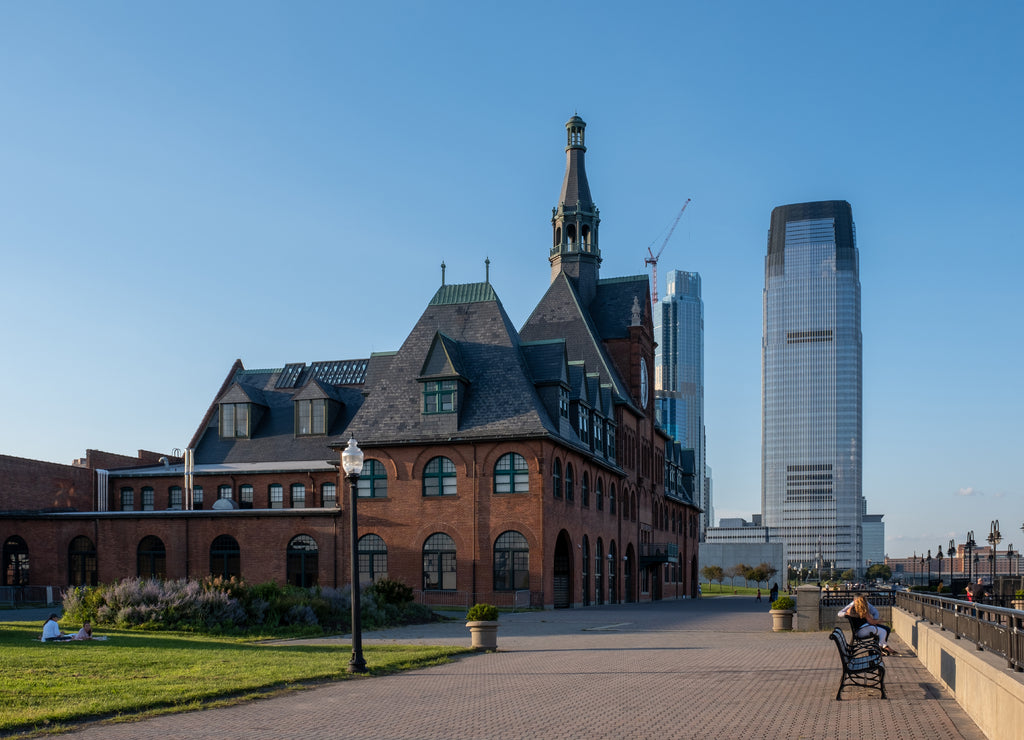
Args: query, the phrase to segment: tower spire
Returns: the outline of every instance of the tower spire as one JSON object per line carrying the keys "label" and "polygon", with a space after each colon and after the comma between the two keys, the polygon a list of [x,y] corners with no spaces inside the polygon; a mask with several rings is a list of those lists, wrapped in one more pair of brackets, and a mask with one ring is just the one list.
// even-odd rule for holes
{"label": "tower spire", "polygon": [[586,124],[578,115],[574,115],[565,125],[567,131],[566,168],[558,204],[552,213],[553,241],[549,257],[552,281],[561,273],[565,273],[575,285],[585,305],[589,303],[595,295],[601,259],[598,238],[599,212],[592,199],[585,169],[585,132]]}

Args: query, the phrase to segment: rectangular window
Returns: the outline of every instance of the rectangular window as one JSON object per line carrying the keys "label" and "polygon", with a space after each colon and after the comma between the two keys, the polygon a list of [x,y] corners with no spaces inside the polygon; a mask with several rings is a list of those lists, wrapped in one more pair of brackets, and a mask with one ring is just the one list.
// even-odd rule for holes
{"label": "rectangular window", "polygon": [[249,484],[244,484],[239,487],[239,500],[240,508],[245,509],[252,509],[254,500],[254,487]]}
{"label": "rectangular window", "polygon": [[172,486],[169,491],[169,508],[173,510],[180,510],[182,507],[182,489],[178,486]]}
{"label": "rectangular window", "polygon": [[222,438],[249,438],[250,434],[249,423],[249,404],[245,403],[229,404],[220,404],[220,434]]}
{"label": "rectangular window", "polygon": [[221,485],[218,489],[218,499],[233,499],[233,494],[232,487],[229,485]]}
{"label": "rectangular window", "polygon": [[134,492],[132,488],[121,488],[120,495],[121,500],[120,502],[122,511],[132,511],[134,508]]}
{"label": "rectangular window", "polygon": [[144,511],[153,511],[155,507],[155,497],[153,487],[142,487],[142,507]]}
{"label": "rectangular window", "polygon": [[269,488],[270,509],[279,509],[283,508],[283,486],[279,484],[272,484]]}
{"label": "rectangular window", "polygon": [[202,486],[195,486],[193,489],[193,509],[198,510],[203,509],[203,500],[204,494]]}
{"label": "rectangular window", "polygon": [[607,428],[607,456],[610,461],[615,462],[617,453],[616,446],[616,434],[615,427],[609,424]]}
{"label": "rectangular window", "polygon": [[291,487],[291,508],[305,508],[305,486],[302,484],[293,484]]}
{"label": "rectangular window", "polygon": [[457,381],[424,382],[424,413],[428,414],[441,413],[454,413],[456,404]]}
{"label": "rectangular window", "polygon": [[569,420],[569,391],[564,388],[559,388],[559,409],[561,417]]}
{"label": "rectangular window", "polygon": [[326,508],[336,507],[337,502],[336,485],[333,483],[324,483],[321,488],[322,494],[322,506]]}
{"label": "rectangular window", "polygon": [[326,423],[327,413],[327,399],[314,399],[312,400],[295,401],[296,417],[296,425],[295,432],[297,436],[323,435],[327,433]]}

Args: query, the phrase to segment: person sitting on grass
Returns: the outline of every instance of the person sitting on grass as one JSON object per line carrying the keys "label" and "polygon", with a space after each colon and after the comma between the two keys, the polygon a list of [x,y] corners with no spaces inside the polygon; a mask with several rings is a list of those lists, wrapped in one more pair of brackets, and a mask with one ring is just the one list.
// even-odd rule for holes
{"label": "person sitting on grass", "polygon": [[899,653],[888,646],[887,641],[889,631],[880,621],[880,616],[876,608],[868,602],[865,596],[860,595],[838,612],[838,616],[849,618],[856,637],[863,638],[873,635],[877,636],[879,647],[885,655],[899,655]]}
{"label": "person sitting on grass", "polygon": [[75,640],[89,640],[93,639],[92,627],[90,621],[85,621],[81,629],[71,638]]}
{"label": "person sitting on grass", "polygon": [[64,641],[72,639],[72,635],[66,635],[61,632],[58,622],[58,615],[52,612],[44,624],[41,639],[42,642],[53,641]]}

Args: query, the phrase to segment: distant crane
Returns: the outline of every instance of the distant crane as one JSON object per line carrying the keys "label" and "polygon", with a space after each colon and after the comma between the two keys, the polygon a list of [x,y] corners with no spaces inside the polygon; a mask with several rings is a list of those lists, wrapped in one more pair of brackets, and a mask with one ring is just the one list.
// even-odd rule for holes
{"label": "distant crane", "polygon": [[648,247],[649,257],[644,260],[645,266],[650,265],[652,269],[652,305],[658,304],[658,290],[657,267],[658,260],[666,246],[689,203],[692,199],[688,198],[675,218],[656,256],[652,253],[650,247]]}

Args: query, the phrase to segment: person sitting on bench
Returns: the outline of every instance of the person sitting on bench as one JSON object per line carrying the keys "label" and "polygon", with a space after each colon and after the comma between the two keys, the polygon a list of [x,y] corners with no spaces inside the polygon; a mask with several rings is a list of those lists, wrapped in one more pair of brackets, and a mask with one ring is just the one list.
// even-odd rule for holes
{"label": "person sitting on bench", "polygon": [[868,602],[865,596],[860,595],[838,612],[838,616],[849,618],[856,637],[863,638],[873,635],[877,637],[880,650],[887,655],[898,655],[898,652],[887,646],[888,629],[880,622],[880,616],[876,608]]}

